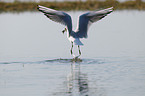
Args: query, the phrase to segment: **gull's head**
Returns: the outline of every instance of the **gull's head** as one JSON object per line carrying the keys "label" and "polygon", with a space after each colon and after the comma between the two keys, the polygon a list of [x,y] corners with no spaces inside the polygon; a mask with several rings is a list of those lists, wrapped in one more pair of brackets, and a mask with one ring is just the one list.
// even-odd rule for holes
{"label": "gull's head", "polygon": [[65,31],[66,33],[67,31],[66,27],[62,32],[64,35]]}

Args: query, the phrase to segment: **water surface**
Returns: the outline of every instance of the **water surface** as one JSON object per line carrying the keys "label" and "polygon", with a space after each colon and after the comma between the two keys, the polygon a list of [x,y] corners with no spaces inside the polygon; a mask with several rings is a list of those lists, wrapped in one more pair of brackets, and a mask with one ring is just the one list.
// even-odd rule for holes
{"label": "water surface", "polygon": [[[63,35],[61,31],[64,29],[64,26],[51,21],[42,14],[38,12],[30,13],[31,12],[17,13],[4,13],[0,14],[0,96],[144,96],[145,94],[145,62],[145,47],[144,40],[145,42],[144,21],[145,11],[116,11],[106,17],[98,22],[93,24],[90,28],[88,34],[88,39],[83,39],[84,46],[81,48],[82,52],[81,61],[77,62],[73,62],[70,53],[71,43],[67,40],[66,35],[67,34]],[[67,12],[72,16],[74,29],[77,25],[77,16],[84,12],[78,11],[80,12]],[[77,49],[75,46],[74,51],[77,55]]]}

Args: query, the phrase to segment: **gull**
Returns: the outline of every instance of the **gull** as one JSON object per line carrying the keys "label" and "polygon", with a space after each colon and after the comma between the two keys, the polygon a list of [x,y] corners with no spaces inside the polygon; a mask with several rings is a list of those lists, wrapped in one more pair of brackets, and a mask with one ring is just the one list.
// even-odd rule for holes
{"label": "gull", "polygon": [[[72,44],[71,49],[70,51],[74,58],[78,58],[81,54],[80,47],[81,46],[84,44],[79,40],[82,38],[87,38],[88,36],[87,34],[89,26],[95,22],[96,22],[103,18],[109,14],[113,11],[113,7],[108,8],[106,9],[94,11],[90,11],[83,14],[79,16],[77,28],[74,32],[72,29],[72,20],[70,15],[65,12],[61,11],[59,11],[49,8],[39,5],[38,6],[38,10],[44,13],[47,17],[53,21],[57,22],[66,26],[64,30],[61,32],[67,32],[67,37],[68,39],[71,43]],[[74,45],[77,45],[78,46],[79,54],[80,55],[76,56],[74,55],[72,50]]]}

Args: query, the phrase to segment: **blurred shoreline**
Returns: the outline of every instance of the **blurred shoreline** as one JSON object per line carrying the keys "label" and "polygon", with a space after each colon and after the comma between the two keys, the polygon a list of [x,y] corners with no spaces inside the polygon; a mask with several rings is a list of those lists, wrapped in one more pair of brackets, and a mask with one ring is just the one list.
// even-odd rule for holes
{"label": "blurred shoreline", "polygon": [[145,2],[140,1],[142,0],[130,1],[121,2],[114,0],[108,0],[104,1],[84,1],[86,2],[78,1],[72,1],[56,2],[57,1],[51,2],[21,2],[17,1],[13,2],[0,2],[0,12],[15,12],[32,11],[36,11],[37,9],[37,5],[41,5],[44,6],[58,10],[64,10],[68,11],[73,10],[94,10],[98,9],[112,7],[113,5],[115,11],[116,10],[126,10],[124,9],[131,10],[145,10]]}

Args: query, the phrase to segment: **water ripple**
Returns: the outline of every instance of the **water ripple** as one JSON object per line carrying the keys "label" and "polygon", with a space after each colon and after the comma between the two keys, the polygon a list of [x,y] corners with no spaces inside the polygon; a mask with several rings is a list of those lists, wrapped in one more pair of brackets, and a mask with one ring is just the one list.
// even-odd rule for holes
{"label": "water ripple", "polygon": [[53,64],[51,63],[75,63],[88,64],[101,64],[105,63],[105,61],[101,59],[79,59],[81,58],[73,59],[64,59],[58,58],[60,59],[52,59],[48,60],[36,61],[30,61],[16,62],[0,62],[0,64],[38,64],[49,63]]}

